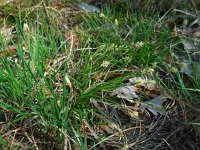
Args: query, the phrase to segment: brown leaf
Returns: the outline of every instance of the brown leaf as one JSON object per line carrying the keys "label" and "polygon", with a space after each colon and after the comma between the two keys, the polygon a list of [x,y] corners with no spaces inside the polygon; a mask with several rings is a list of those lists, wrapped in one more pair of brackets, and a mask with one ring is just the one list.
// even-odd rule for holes
{"label": "brown leaf", "polygon": [[17,50],[14,46],[10,46],[9,48],[4,51],[0,51],[0,57],[5,57],[3,56],[9,57],[9,56],[17,54]]}

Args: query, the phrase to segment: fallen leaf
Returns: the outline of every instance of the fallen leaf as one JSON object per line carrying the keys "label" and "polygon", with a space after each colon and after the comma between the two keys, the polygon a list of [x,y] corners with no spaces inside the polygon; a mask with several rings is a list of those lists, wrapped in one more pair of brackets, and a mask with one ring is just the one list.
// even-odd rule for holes
{"label": "fallen leaf", "polygon": [[14,46],[10,46],[9,48],[4,51],[0,51],[0,57],[5,57],[3,56],[9,57],[9,56],[17,54],[17,50]]}
{"label": "fallen leaf", "polygon": [[[194,73],[195,72],[195,74],[199,74],[200,72],[200,62],[194,62],[196,61],[191,62],[188,60],[184,59],[182,62],[181,64],[180,62],[181,69],[180,67],[180,72],[183,73],[187,74],[188,75],[193,75]],[[196,73],[195,70],[197,71]]]}
{"label": "fallen leaf", "polygon": [[183,41],[182,39],[183,46],[184,44],[184,49],[188,50],[189,52],[193,52],[197,51],[200,52],[200,42],[197,42],[189,40],[184,39]]}
{"label": "fallen leaf", "polygon": [[195,37],[200,37],[200,27],[199,27],[192,29],[193,28],[189,28],[181,30],[179,28],[179,30],[183,35],[187,35]]}
{"label": "fallen leaf", "polygon": [[110,95],[113,96],[117,96],[119,98],[126,100],[130,102],[134,102],[135,99],[138,99],[139,95],[138,97],[137,93],[148,96],[152,95],[154,96],[157,91],[157,86],[155,81],[147,78],[137,77],[136,77],[129,79],[129,82],[124,86],[118,88],[114,90],[113,91]]}
{"label": "fallen leaf", "polygon": [[84,2],[81,2],[78,6],[84,10],[86,12],[87,12],[96,13],[94,12],[100,13],[100,10],[98,8],[88,4]]}
{"label": "fallen leaf", "polygon": [[126,100],[130,102],[134,102],[135,101],[133,100],[138,98],[138,95],[135,93],[136,89],[134,86],[122,86],[124,87],[120,87],[116,89],[109,95],[114,96],[116,95],[118,98],[121,98]]}
{"label": "fallen leaf", "polygon": [[161,95],[147,102],[141,102],[141,106],[140,106],[142,110],[145,110],[146,109],[155,115],[161,114],[164,115],[166,114],[166,111],[164,107],[163,108],[163,104],[167,99],[167,97]]}

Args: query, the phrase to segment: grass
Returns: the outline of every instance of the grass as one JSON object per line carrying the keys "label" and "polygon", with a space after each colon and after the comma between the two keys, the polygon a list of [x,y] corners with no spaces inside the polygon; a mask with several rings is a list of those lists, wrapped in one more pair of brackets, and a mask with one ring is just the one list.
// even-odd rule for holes
{"label": "grass", "polygon": [[[26,149],[30,148],[37,149],[61,149],[72,146],[73,148],[84,149],[106,147],[106,142],[102,142],[109,136],[104,133],[98,133],[97,130],[103,126],[108,126],[111,136],[123,126],[119,124],[117,119],[110,114],[104,112],[103,105],[109,105],[106,107],[114,107],[119,105],[119,100],[112,97],[109,94],[112,90],[123,85],[130,77],[146,76],[151,77],[157,73],[150,74],[148,70],[158,70],[161,64],[166,61],[166,56],[170,55],[174,48],[168,48],[175,43],[171,37],[171,29],[165,26],[158,28],[157,23],[160,16],[146,17],[136,14],[130,9],[125,6],[121,8],[113,6],[104,8],[101,14],[85,14],[81,15],[82,22],[77,30],[73,28],[67,40],[65,36],[59,29],[55,30],[45,20],[45,14],[39,12],[34,23],[28,19],[26,23],[29,31],[25,31],[25,24],[19,20],[16,21],[16,39],[9,40],[17,49],[17,55],[12,57],[0,57],[0,104],[1,112],[0,116],[2,121],[0,133],[1,133],[0,144],[9,149]],[[199,78],[195,79],[191,78],[195,86],[187,89],[180,73],[177,72],[172,76],[178,92],[187,99],[190,97],[190,91],[194,91],[199,92]],[[1,35],[0,40],[1,49],[5,51],[5,41]],[[126,140],[122,138],[123,148],[128,145]],[[171,91],[170,86],[162,79],[163,84]]]}
{"label": "grass", "polygon": [[[171,92],[172,93],[175,95],[178,94],[179,97],[181,97],[187,101],[192,101],[196,103],[199,103],[197,99],[198,99],[199,91],[199,73],[198,64],[198,60],[197,56],[198,54],[194,56],[191,56],[194,54],[189,53],[187,49],[185,50],[180,50],[183,48],[177,47],[176,46],[177,50],[171,51],[172,61],[171,60],[170,64],[164,63],[165,72],[167,69],[168,75],[166,80],[163,78],[160,80],[168,82],[170,84],[165,83],[167,88],[171,90]],[[183,54],[179,55],[181,54],[174,54],[174,52],[176,53],[176,51],[182,51]],[[185,63],[184,60],[187,60]],[[171,82],[168,81],[171,80]],[[174,92],[172,92],[172,91],[176,91]]]}

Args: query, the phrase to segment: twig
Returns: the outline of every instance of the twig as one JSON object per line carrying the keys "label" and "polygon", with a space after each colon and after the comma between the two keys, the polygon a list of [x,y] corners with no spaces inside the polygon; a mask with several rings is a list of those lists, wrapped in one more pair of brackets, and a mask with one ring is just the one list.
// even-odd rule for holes
{"label": "twig", "polygon": [[140,128],[140,127],[135,126],[137,127],[132,127],[121,131],[111,135],[104,139],[99,142],[89,149],[90,150],[91,150],[96,147],[96,146],[109,139],[112,137],[113,137],[123,132],[125,132],[129,131],[133,129]]}
{"label": "twig", "polygon": [[173,11],[182,13],[186,15],[191,16],[196,18],[197,16],[192,14],[188,12],[177,9],[174,9]]}
{"label": "twig", "polygon": [[161,22],[166,15],[173,9],[171,7],[158,21],[157,23]]}

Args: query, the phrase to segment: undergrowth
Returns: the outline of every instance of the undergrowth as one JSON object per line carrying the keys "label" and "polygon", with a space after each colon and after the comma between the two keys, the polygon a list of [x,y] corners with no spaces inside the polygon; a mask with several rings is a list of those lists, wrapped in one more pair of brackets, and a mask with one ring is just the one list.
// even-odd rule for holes
{"label": "undergrowth", "polygon": [[[22,22],[16,18],[16,38],[12,38],[10,42],[18,50],[15,56],[0,58],[0,106],[1,110],[0,115],[1,120],[0,125],[0,144],[6,149],[26,149],[30,148],[39,149],[62,149],[67,146],[72,148],[85,149],[89,149],[99,142],[97,149],[101,146],[105,149],[104,139],[109,135],[97,131],[99,126],[108,126],[112,123],[118,128],[122,127],[119,123],[95,104],[99,103],[111,105],[117,105],[118,99],[112,98],[109,94],[112,90],[123,85],[129,79],[133,77],[144,76],[154,77],[164,84],[171,95],[176,95],[171,88],[157,72],[161,65],[168,66],[164,63],[167,57],[172,54],[174,41],[171,37],[172,30],[164,25],[158,26],[159,17],[156,13],[153,17],[145,17],[136,13],[125,5],[123,8],[113,6],[104,8],[100,14],[81,14],[82,23],[78,27],[64,33],[60,30],[50,26],[45,14],[38,12],[35,20],[27,19]],[[177,89],[181,92],[179,96],[184,94],[184,99],[191,97],[190,91],[199,92],[199,78],[190,77],[195,87],[187,88],[184,84],[183,77],[177,72],[172,77]],[[5,42],[2,36],[0,36],[0,44],[2,51],[6,50]],[[123,138],[124,146],[124,149],[127,141]],[[87,134],[89,130],[92,134]]]}

